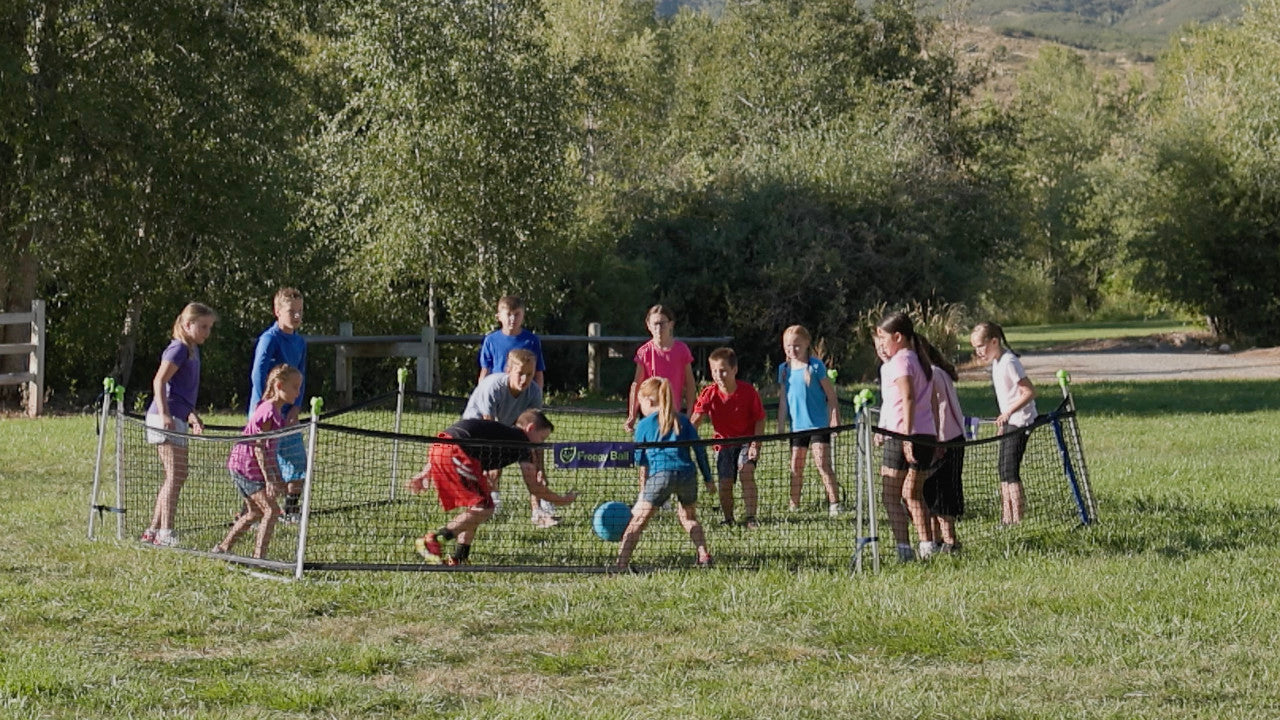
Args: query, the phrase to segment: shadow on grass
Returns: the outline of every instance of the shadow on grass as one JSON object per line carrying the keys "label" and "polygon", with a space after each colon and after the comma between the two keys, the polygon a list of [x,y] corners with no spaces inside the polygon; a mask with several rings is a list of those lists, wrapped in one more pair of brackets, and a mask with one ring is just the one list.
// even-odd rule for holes
{"label": "shadow on grass", "polygon": [[1021,548],[1034,552],[1064,552],[1074,555],[1093,555],[1099,553],[1121,556],[1154,553],[1175,559],[1216,552],[1239,550],[1257,546],[1280,532],[1280,516],[1268,505],[1248,506],[1226,505],[1208,506],[1177,498],[1159,499],[1141,497],[1110,504],[1099,512],[1103,521],[1094,526],[1042,533],[1020,539]]}
{"label": "shadow on grass", "polygon": [[[1077,407],[1082,415],[1110,415],[1144,417],[1174,414],[1241,413],[1280,410],[1280,384],[1272,380],[1174,380],[1170,381],[1085,383],[1071,386]],[[984,408],[993,409],[995,405],[990,387],[960,387],[961,406],[981,414]],[[1037,406],[1043,413],[1059,399],[1057,388],[1040,386]]]}

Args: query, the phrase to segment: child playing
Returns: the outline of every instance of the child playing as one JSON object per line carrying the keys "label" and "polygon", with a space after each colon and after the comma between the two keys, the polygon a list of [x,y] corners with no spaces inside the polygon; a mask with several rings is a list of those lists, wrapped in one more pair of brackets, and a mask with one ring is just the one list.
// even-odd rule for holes
{"label": "child playing", "polygon": [[1035,391],[1016,353],[1009,347],[1001,326],[993,322],[981,322],[972,330],[970,341],[978,360],[992,365],[992,379],[1000,411],[995,423],[1001,436],[999,464],[999,477],[1001,482],[1002,522],[1005,526],[1021,523],[1025,501],[1020,474],[1020,468],[1028,439],[1028,432],[1023,430],[1033,423],[1037,415],[1034,399]]}
{"label": "child playing", "polygon": [[[206,305],[194,302],[186,305],[174,322],[171,341],[162,353],[160,364],[152,383],[154,396],[146,415],[146,425],[151,428],[179,433],[202,434],[203,423],[195,411],[200,379],[201,357],[199,347],[207,340],[217,319],[216,313]],[[176,547],[179,541],[172,528],[179,494],[188,474],[188,454],[187,441],[184,437],[150,430],[146,434],[147,442],[155,445],[164,471],[164,479],[157,496],[150,524],[141,537],[141,541],[164,547]]]}
{"label": "child playing", "polygon": [[[759,394],[751,384],[737,379],[737,359],[733,349],[722,347],[713,351],[708,359],[709,370],[714,383],[701,392],[695,404],[691,422],[696,428],[705,419],[710,418],[716,439],[724,439],[763,435],[766,416]],[[748,529],[756,529],[757,491],[754,473],[760,451],[760,443],[756,441],[745,445],[741,443],[727,443],[716,446],[716,458],[719,498],[725,525],[734,525],[734,509],[733,486],[740,474],[745,517],[743,522]]]}
{"label": "child playing", "polygon": [[[933,521],[933,539],[940,543],[939,552],[956,553],[961,546],[955,535],[955,520],[964,514],[962,475],[965,453],[964,445],[948,446],[933,473],[925,480],[923,496]],[[954,383],[959,378],[955,366],[934,346],[922,338],[928,361],[933,365],[932,384],[938,439],[948,443],[964,442],[964,418]]]}
{"label": "child playing", "polygon": [[[506,371],[485,375],[471,395],[462,415],[462,419],[486,419],[513,426],[520,415],[526,410],[541,408],[543,396],[540,387],[533,381],[537,360],[532,352],[524,349],[514,349],[509,352],[505,363]],[[554,513],[554,505],[540,503],[536,496],[530,495],[531,520],[535,527],[542,529],[553,527],[560,522]],[[490,471],[489,480],[496,495],[501,473],[501,468]],[[537,454],[535,458],[541,460],[541,454]]]}
{"label": "child playing", "polygon": [[[696,565],[702,568],[710,567],[712,561],[706,543],[703,529],[696,517],[697,484],[689,446],[641,448],[635,451],[635,464],[641,468],[641,492],[632,510],[632,518],[623,535],[616,567],[622,571],[628,568],[631,555],[644,529],[659,507],[674,494],[679,504],[677,512],[681,524],[696,548]],[[698,440],[697,430],[689,420],[675,411],[669,382],[660,376],[644,380],[636,391],[637,404],[644,417],[636,426],[634,438],[636,443],[653,443]],[[704,445],[692,445],[698,468],[707,482],[711,482],[711,473]]]}
{"label": "child playing", "polygon": [[669,381],[677,411],[692,409],[695,401],[695,382],[692,370],[693,355],[686,344],[674,338],[674,312],[662,305],[654,305],[646,312],[646,326],[653,337],[636,351],[634,358],[636,369],[633,382],[629,388],[628,415],[623,425],[628,432],[634,430],[638,417],[637,392],[641,383],[650,377],[662,377]]}
{"label": "child playing", "polygon": [[[833,383],[822,360],[810,354],[811,337],[803,326],[793,324],[784,331],[782,341],[786,361],[778,366],[779,400],[778,423],[779,431],[785,431],[789,421],[791,433],[837,426],[839,422],[838,406]],[[825,489],[831,517],[837,517],[842,510],[839,501],[839,488],[832,465],[830,432],[815,432],[791,438],[791,455],[790,510],[799,511],[806,456],[811,447]]]}
{"label": "child playing", "polygon": [[[446,512],[461,508],[461,512],[437,531],[427,533],[415,541],[415,548],[428,563],[455,566],[467,563],[476,529],[493,515],[495,504],[487,473],[518,461],[529,494],[558,506],[567,505],[577,499],[574,492],[559,495],[550,491],[535,454],[555,428],[541,410],[526,410],[519,416],[514,427],[490,420],[476,419],[460,420],[438,436],[458,442],[438,442],[431,445],[426,468],[408,482],[408,489],[415,493],[424,492],[426,483],[434,483],[441,506]],[[452,556],[445,558],[441,542],[457,539],[457,544]]]}
{"label": "child playing", "polygon": [[523,302],[518,296],[508,295],[501,298],[498,303],[496,317],[501,327],[485,336],[479,353],[478,362],[480,367],[478,380],[482,380],[490,373],[504,372],[511,350],[524,349],[533,354],[536,364],[533,368],[533,382],[541,389],[544,385],[545,363],[539,338],[535,333],[523,328],[525,313]]}
{"label": "child playing", "polygon": [[[256,522],[258,526],[252,558],[264,558],[276,523],[282,512],[276,499],[284,486],[278,456],[279,438],[238,442],[233,448],[226,466],[237,489],[246,502],[247,510],[239,515],[222,541],[213,547],[210,552],[220,554],[229,552],[239,537]],[[242,432],[247,437],[278,429],[288,424],[283,414],[284,408],[295,404],[301,392],[303,378],[299,369],[281,363],[270,371],[265,382],[265,392]]]}
{"label": "child playing", "polygon": [[[286,425],[298,422],[300,406],[296,399],[305,391],[306,341],[299,331],[303,316],[303,297],[301,292],[291,286],[278,289],[273,298],[273,311],[276,321],[260,335],[257,341],[251,372],[249,415],[255,414],[266,391],[266,383],[270,372],[279,365],[286,364],[296,369],[302,378],[302,384],[298,395],[281,408]],[[306,451],[302,433],[282,437],[277,446],[277,460],[283,481],[287,482],[283,522],[297,522],[299,500],[306,474]]]}
{"label": "child playing", "polygon": [[887,509],[900,560],[914,560],[904,507],[915,527],[919,540],[919,557],[926,560],[935,550],[930,517],[923,499],[923,484],[933,463],[936,446],[936,434],[931,386],[932,367],[927,361],[921,338],[915,334],[912,321],[905,313],[897,312],[885,317],[876,327],[875,338],[878,353],[886,359],[880,370],[882,401],[880,426],[903,437],[885,438],[881,472],[883,480],[883,501]]}

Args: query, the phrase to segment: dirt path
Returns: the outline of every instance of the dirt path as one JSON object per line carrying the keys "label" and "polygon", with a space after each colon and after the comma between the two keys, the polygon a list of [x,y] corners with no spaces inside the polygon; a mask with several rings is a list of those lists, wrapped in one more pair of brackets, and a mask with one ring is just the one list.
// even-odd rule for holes
{"label": "dirt path", "polygon": [[[1264,348],[1225,353],[1212,350],[1166,350],[1123,348],[1109,349],[1023,352],[1021,360],[1029,376],[1037,383],[1054,383],[1058,369],[1067,369],[1073,382],[1112,381],[1246,379],[1280,379],[1280,348]],[[962,379],[984,379],[989,377],[989,369],[982,367],[962,368]]]}

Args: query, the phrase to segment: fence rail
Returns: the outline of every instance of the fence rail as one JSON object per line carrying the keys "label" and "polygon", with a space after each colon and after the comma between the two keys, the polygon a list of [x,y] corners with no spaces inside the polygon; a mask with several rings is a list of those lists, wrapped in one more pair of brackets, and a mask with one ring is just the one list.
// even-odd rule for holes
{"label": "fence rail", "polygon": [[29,342],[8,343],[0,344],[0,356],[28,355],[27,371],[0,373],[0,386],[24,385],[25,402],[27,414],[33,418],[43,413],[45,367],[45,301],[37,299],[32,301],[31,312],[12,312],[0,313],[0,326],[20,326],[25,325],[29,327]]}

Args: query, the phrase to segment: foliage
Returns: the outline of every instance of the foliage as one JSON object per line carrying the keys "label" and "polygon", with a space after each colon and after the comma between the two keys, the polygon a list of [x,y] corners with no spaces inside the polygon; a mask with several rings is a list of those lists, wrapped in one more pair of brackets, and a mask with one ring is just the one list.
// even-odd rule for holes
{"label": "foliage", "polygon": [[569,75],[533,29],[542,23],[538,2],[523,1],[498,4],[473,0],[445,4],[406,2],[351,6],[340,16],[323,59],[330,71],[340,76],[345,103],[323,119],[325,129],[311,150],[321,178],[307,215],[319,239],[338,248],[342,263],[332,279],[346,288],[357,315],[382,329],[433,318],[437,302],[444,318],[438,325],[466,331],[488,330],[497,298],[513,292],[525,295],[533,308],[550,306],[567,253],[572,249],[571,195],[565,161],[568,150],[565,110],[569,99]]}

